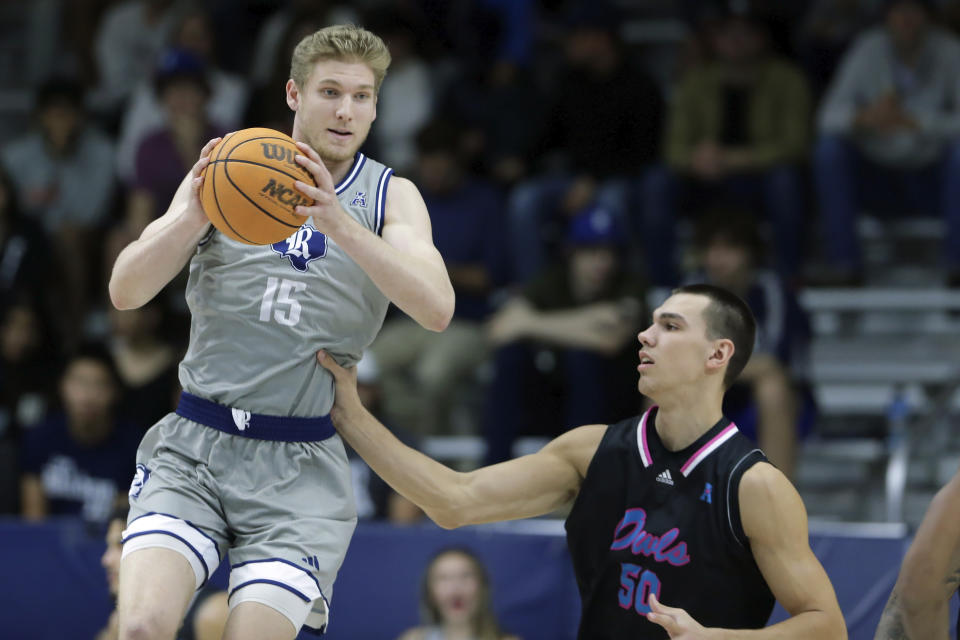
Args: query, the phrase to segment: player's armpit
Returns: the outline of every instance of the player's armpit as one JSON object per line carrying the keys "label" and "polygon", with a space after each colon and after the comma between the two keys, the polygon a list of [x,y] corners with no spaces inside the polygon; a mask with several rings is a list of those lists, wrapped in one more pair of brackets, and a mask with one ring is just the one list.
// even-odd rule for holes
{"label": "player's armpit", "polygon": [[556,438],[536,453],[473,471],[464,475],[460,481],[459,495],[450,516],[453,520],[452,525],[457,526],[531,517],[546,514],[569,503],[576,497],[590,462],[606,430],[607,425],[589,425],[574,429]]}
{"label": "player's armpit", "polygon": [[756,637],[843,639],[847,638],[845,625],[833,588],[825,571],[809,546],[807,514],[800,496],[782,473],[767,462],[755,465],[744,474],[740,484],[739,497],[742,524],[757,564],[776,598],[792,617],[785,621],[756,633]]}

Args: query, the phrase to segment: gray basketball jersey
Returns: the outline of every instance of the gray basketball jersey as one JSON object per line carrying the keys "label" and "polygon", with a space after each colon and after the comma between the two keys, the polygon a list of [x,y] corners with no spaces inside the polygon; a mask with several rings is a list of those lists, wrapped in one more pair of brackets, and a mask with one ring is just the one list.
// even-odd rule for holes
{"label": "gray basketball jersey", "polygon": [[[389,301],[362,269],[310,220],[286,240],[267,246],[244,245],[214,231],[201,242],[191,262],[186,297],[192,315],[189,347],[178,372],[183,390],[226,406],[269,415],[309,417],[328,414],[333,402],[334,388],[332,376],[316,362],[315,351],[323,349],[348,366],[357,362],[382,325]],[[342,208],[367,229],[379,234],[383,224],[386,190],[392,170],[359,153],[347,175],[335,188]]]}

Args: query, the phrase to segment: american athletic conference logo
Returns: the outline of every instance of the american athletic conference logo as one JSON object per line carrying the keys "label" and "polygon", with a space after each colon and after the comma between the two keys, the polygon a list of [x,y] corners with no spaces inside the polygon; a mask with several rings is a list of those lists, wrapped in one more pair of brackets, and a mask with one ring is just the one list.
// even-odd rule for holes
{"label": "american athletic conference logo", "polygon": [[309,263],[325,256],[327,248],[325,235],[308,224],[304,224],[287,239],[271,245],[272,250],[281,256],[288,258],[294,269],[301,272],[306,272]]}

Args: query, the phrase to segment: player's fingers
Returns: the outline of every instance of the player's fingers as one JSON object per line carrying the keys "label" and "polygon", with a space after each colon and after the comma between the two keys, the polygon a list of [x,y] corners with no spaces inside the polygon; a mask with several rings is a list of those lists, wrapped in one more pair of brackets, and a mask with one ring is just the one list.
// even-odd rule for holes
{"label": "player's fingers", "polygon": [[332,198],[328,192],[316,186],[297,180],[294,183],[294,187],[300,192],[313,200],[317,204],[329,204],[332,200]]}
{"label": "player's fingers", "polygon": [[673,618],[666,614],[660,614],[651,612],[647,614],[647,620],[660,626],[672,637],[678,630],[675,622]]}
{"label": "player's fingers", "polygon": [[210,140],[206,143],[202,149],[200,154],[202,158],[206,158],[219,141],[223,138],[217,137]]}
{"label": "player's fingers", "polygon": [[[331,175],[317,152],[310,146],[302,142],[295,142],[298,148],[307,161],[311,162],[313,166],[311,172],[320,187],[332,191],[334,187]],[[304,161],[296,160],[304,165]]]}
{"label": "player's fingers", "polygon": [[332,179],[324,164],[313,160],[306,156],[298,154],[294,157],[298,163],[309,171],[313,177],[315,182],[318,187],[329,192],[333,192],[334,190]]}
{"label": "player's fingers", "polygon": [[338,365],[332,357],[323,350],[319,350],[316,355],[319,363],[336,377],[340,376],[344,371],[344,369]]}
{"label": "player's fingers", "polygon": [[654,612],[664,614],[675,615],[683,611],[682,609],[667,606],[662,604],[654,593],[650,593],[648,600],[648,604]]}
{"label": "player's fingers", "polygon": [[193,166],[191,170],[192,174],[194,178],[200,177],[205,167],[209,165],[210,161],[209,156],[204,156],[199,159]]}

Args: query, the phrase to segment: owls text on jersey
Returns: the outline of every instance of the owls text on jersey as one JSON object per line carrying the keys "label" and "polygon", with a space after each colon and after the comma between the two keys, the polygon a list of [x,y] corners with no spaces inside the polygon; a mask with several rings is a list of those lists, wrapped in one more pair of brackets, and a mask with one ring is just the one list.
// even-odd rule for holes
{"label": "owls text on jersey", "polygon": [[[212,231],[200,244],[191,262],[186,297],[192,315],[189,348],[180,366],[180,382],[186,392],[223,405],[259,414],[306,417],[327,415],[333,401],[333,381],[329,373],[315,362],[315,352],[322,348],[347,365],[357,362],[381,327],[389,302],[368,276],[336,243],[315,228],[311,218],[287,239],[269,246],[249,246]],[[343,210],[362,225],[378,235],[383,227],[387,189],[392,170],[358,152],[348,175],[334,188]]]}

